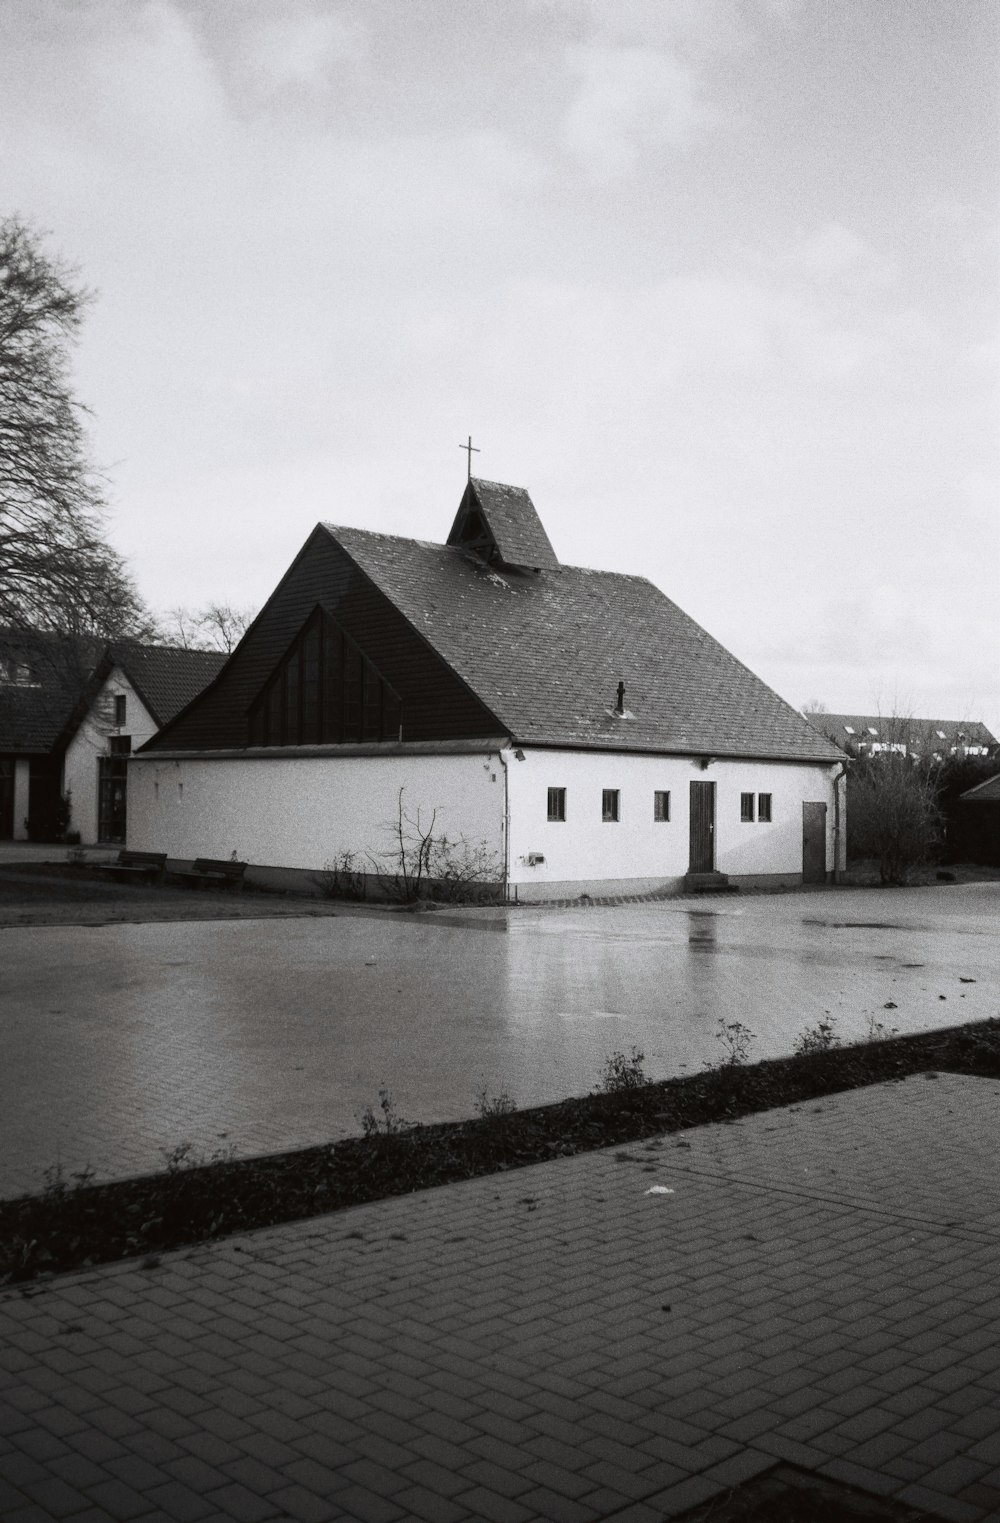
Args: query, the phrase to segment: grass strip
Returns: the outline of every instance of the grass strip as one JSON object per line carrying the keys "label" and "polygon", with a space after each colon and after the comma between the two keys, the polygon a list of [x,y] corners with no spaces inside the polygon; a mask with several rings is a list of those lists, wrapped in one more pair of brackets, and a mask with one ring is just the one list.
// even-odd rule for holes
{"label": "grass strip", "polygon": [[0,1201],[0,1283],[13,1283],[140,1255],[148,1255],[249,1230],[299,1220],[435,1186],[746,1115],[933,1070],[1000,1078],[1000,1018],[980,1023],[753,1063],[728,1062],[691,1076],[598,1092],[548,1105],[456,1123],[406,1126],[386,1116],[385,1128],[372,1135],[273,1155],[189,1163],[182,1148],[166,1171],[102,1184],[53,1178],[43,1193]]}

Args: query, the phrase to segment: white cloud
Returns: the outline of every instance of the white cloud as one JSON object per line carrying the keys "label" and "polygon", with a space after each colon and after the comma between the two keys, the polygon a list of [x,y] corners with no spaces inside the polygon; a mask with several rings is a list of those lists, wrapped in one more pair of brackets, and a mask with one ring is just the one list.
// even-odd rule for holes
{"label": "white cloud", "polygon": [[563,147],[580,161],[595,178],[608,179],[634,170],[644,147],[682,144],[688,140],[695,127],[707,117],[698,100],[694,73],[670,54],[641,47],[607,47],[589,44],[570,46],[566,51],[567,68],[580,80],[578,90],[563,119],[560,134]]}
{"label": "white cloud", "polygon": [[249,32],[242,41],[240,51],[244,65],[260,87],[269,93],[290,85],[318,92],[326,87],[336,66],[355,63],[365,55],[367,38],[359,22],[333,11],[316,14],[305,12],[295,15],[274,16]]}
{"label": "white cloud", "polygon": [[838,223],[827,223],[797,241],[786,257],[785,266],[794,272],[822,281],[840,283],[857,287],[888,287],[898,278],[899,270],[896,261],[881,254],[851,230]]}

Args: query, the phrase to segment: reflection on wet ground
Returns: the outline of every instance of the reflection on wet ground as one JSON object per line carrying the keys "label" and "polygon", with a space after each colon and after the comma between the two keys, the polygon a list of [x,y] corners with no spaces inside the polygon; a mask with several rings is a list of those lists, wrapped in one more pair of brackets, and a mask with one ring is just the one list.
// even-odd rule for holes
{"label": "reflection on wet ground", "polygon": [[15,929],[0,932],[0,1029],[6,1057],[0,1077],[0,1194],[37,1185],[40,1170],[59,1157],[68,1169],[90,1162],[101,1175],[160,1166],[160,1150],[187,1140],[206,1153],[231,1144],[241,1153],[281,1149],[358,1131],[360,1114],[386,1083],[402,1116],[419,1121],[471,1115],[477,1090],[506,1091],[523,1107],[595,1088],[609,1053],[639,1047],[650,1078],[688,1072],[719,1060],[718,1022],[739,1020],[752,1030],[751,1058],[790,1051],[801,1032],[831,1018],[843,1040],[862,1039],[875,1023],[905,1031],[984,1018],[1000,1012],[1000,885],[976,885],[982,892],[951,888],[878,901],[887,917],[874,920],[860,891],[757,897],[715,906],[680,901],[590,909],[498,911]]}

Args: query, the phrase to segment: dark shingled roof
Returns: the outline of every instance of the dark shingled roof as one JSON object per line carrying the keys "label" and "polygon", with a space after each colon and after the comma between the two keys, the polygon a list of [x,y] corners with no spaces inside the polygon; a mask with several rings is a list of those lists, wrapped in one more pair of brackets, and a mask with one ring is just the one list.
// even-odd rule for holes
{"label": "dark shingled roof", "polygon": [[1000,804],[1000,772],[963,793],[960,797],[961,801],[985,804]]}
{"label": "dark shingled roof", "polygon": [[807,711],[806,718],[825,735],[845,749],[860,743],[906,744],[909,749],[921,753],[945,752],[960,745],[996,747],[997,740],[983,723],[977,721],[928,719],[881,715],[838,714]]}
{"label": "dark shingled roof", "polygon": [[34,688],[22,687],[0,690],[0,753],[45,754],[53,749],[72,711],[75,697],[48,686]]}
{"label": "dark shingled roof", "polygon": [[57,746],[101,653],[101,644],[89,638],[59,637],[47,631],[1,629],[0,634],[0,664],[27,668],[30,675],[28,682],[10,682],[0,677],[0,753],[38,755],[49,753]]}
{"label": "dark shingled roof", "polygon": [[485,525],[499,559],[508,565],[531,568],[557,569],[560,563],[526,489],[471,477],[448,538],[447,544],[454,545],[468,538],[467,525],[476,510]]}
{"label": "dark shingled roof", "polygon": [[[39,755],[59,749],[73,737],[101,685],[116,666],[123,670],[160,728],[191,702],[221,670],[227,659],[225,653],[123,643],[102,649],[94,642],[78,642],[75,659],[50,660],[34,658],[35,686],[0,685],[0,752]],[[0,637],[0,650],[17,654],[20,648]],[[32,638],[44,657],[47,637],[38,634]]]}
{"label": "dark shingled roof", "polygon": [[[516,743],[835,762],[841,753],[797,712],[644,578],[564,566],[538,574],[493,567],[464,549],[324,524],[332,537],[498,718]],[[624,719],[614,713],[618,680],[626,682]]]}
{"label": "dark shingled roof", "polygon": [[161,646],[129,645],[112,649],[111,655],[135,688],[157,725],[161,727],[176,716],[218,675],[229,657],[223,652],[194,650]]}

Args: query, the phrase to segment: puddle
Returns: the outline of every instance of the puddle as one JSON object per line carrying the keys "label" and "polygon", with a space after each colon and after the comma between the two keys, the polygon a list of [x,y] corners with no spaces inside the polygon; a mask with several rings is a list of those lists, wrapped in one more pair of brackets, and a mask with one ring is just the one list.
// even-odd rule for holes
{"label": "puddle", "polygon": [[894,930],[904,931],[922,929],[919,927],[905,924],[885,922],[843,921],[834,921],[815,918],[803,917],[801,924],[834,929],[861,929]]}

